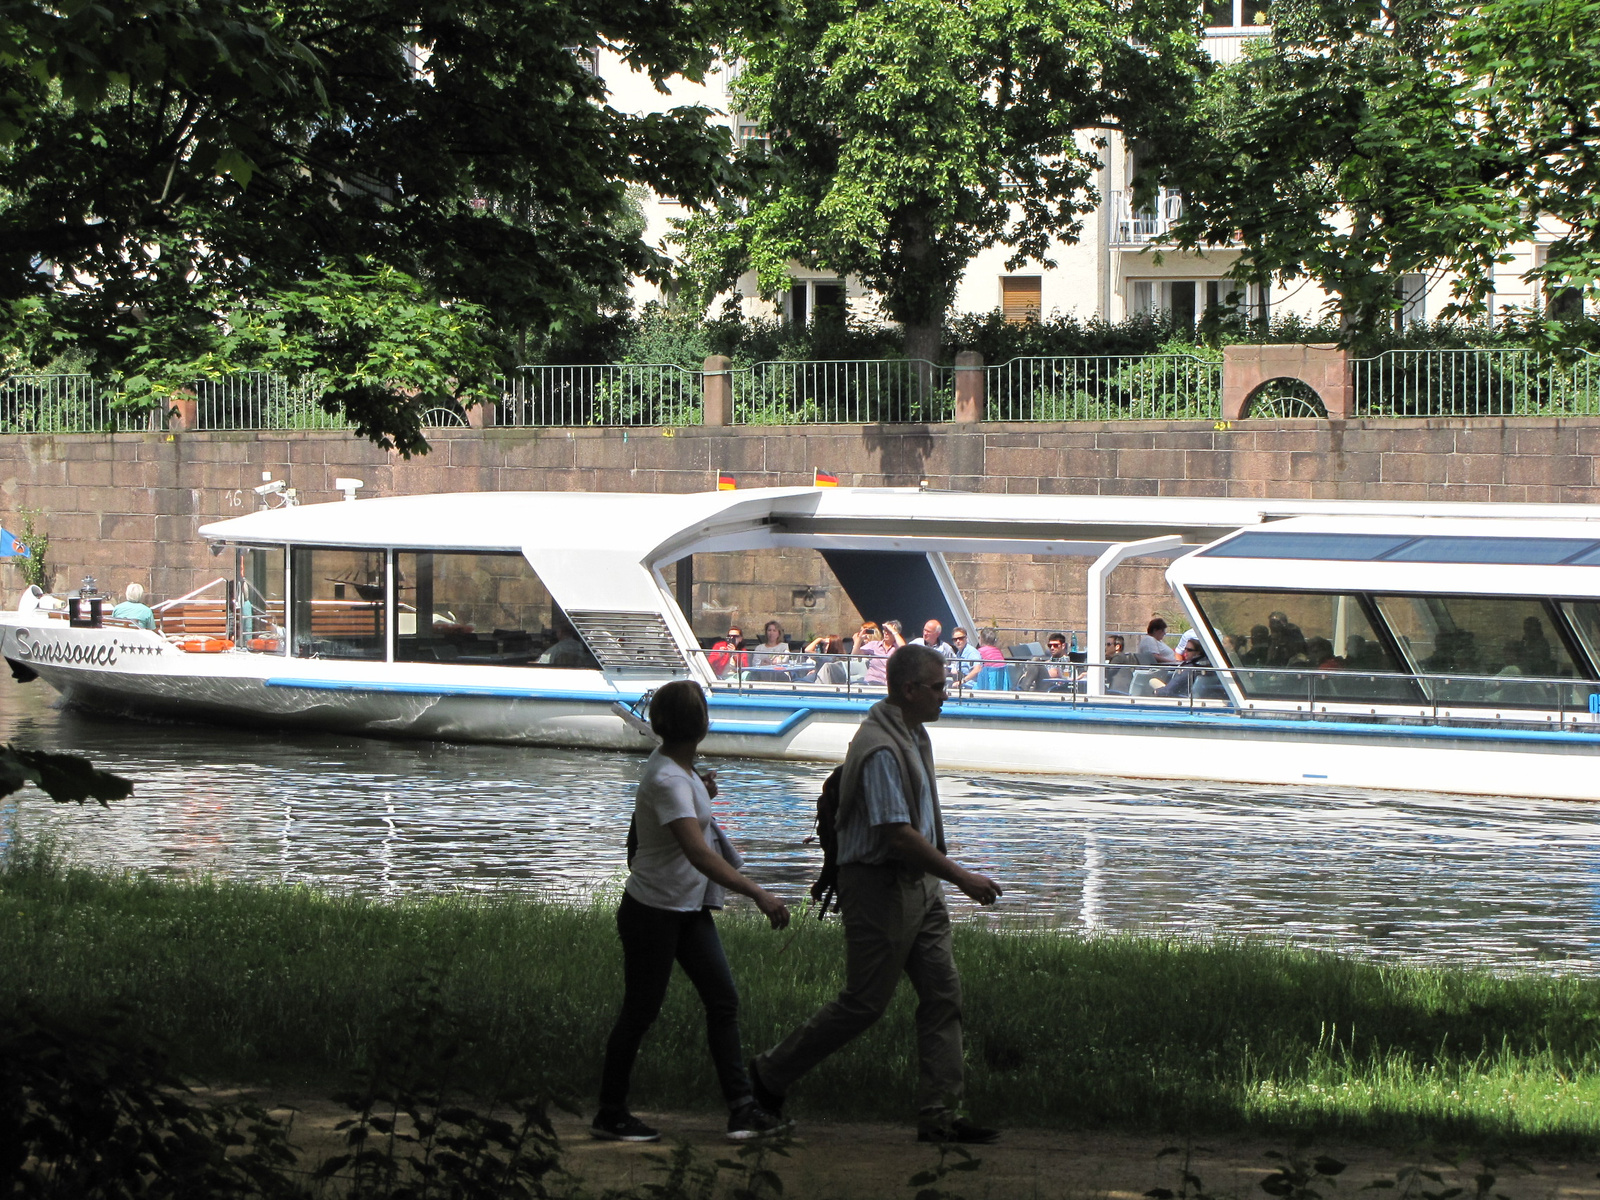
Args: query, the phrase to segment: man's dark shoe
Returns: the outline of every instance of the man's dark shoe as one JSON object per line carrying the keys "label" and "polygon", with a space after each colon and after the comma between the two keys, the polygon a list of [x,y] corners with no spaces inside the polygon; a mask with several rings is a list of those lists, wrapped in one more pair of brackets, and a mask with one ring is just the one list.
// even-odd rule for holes
{"label": "man's dark shoe", "polygon": [[782,1109],[786,1099],[783,1095],[772,1091],[763,1084],[758,1068],[756,1059],[752,1058],[747,1065],[747,1070],[750,1080],[752,1094],[757,1105],[767,1113],[782,1122]]}
{"label": "man's dark shoe", "polygon": [[1002,1134],[1000,1130],[977,1125],[964,1117],[949,1117],[933,1120],[925,1120],[919,1124],[917,1140],[921,1142],[972,1145],[985,1145],[997,1142]]}
{"label": "man's dark shoe", "polygon": [[624,1110],[602,1110],[595,1117],[590,1127],[591,1136],[600,1140],[637,1143],[653,1142],[661,1140],[659,1131],[647,1125],[638,1118]]}
{"label": "man's dark shoe", "polygon": [[726,1136],[729,1141],[742,1141],[767,1136],[787,1128],[788,1123],[769,1112],[753,1099],[730,1113]]}

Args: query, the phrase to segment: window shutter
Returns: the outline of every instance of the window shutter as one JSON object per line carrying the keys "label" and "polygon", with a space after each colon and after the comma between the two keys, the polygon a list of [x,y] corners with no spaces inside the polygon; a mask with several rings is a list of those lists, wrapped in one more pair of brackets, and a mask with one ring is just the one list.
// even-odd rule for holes
{"label": "window shutter", "polygon": [[1003,276],[1001,282],[1002,315],[1006,322],[1018,324],[1042,319],[1042,295],[1041,276]]}

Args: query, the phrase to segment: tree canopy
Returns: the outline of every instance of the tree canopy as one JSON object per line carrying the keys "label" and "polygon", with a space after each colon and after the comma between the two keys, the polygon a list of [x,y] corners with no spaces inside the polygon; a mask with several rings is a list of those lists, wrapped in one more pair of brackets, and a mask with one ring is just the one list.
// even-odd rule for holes
{"label": "tree canopy", "polygon": [[1048,262],[1052,244],[1075,240],[1099,198],[1093,182],[1105,133],[1116,128],[1159,142],[1172,136],[1200,64],[1194,12],[1189,4],[1115,0],[940,0],[796,0],[778,32],[737,45],[744,64],[734,89],[742,114],[767,131],[768,141],[745,152],[757,181],[754,196],[690,220],[680,234],[700,296],[727,286],[739,271],[753,266],[768,296],[786,287],[792,261],[858,277],[881,296],[886,314],[904,326],[909,357],[937,358],[940,326],[962,274],[978,251],[998,243],[1013,250],[1012,263]]}
{"label": "tree canopy", "polygon": [[1180,247],[1240,246],[1235,276],[1258,281],[1310,278],[1332,295],[1335,312],[1348,337],[1368,337],[1400,307],[1395,278],[1405,273],[1452,273],[1454,313],[1475,316],[1493,304],[1495,269],[1510,260],[1510,246],[1533,239],[1542,220],[1553,217],[1570,229],[1534,274],[1542,282],[1592,288],[1600,253],[1592,196],[1600,180],[1594,131],[1600,95],[1600,6],[1589,0],[1495,0],[1483,5],[1441,0],[1385,0],[1381,7],[1314,0],[1274,0],[1272,35],[1211,77],[1180,153],[1162,166],[1165,179],[1183,191],[1186,211],[1174,237]]}
{"label": "tree canopy", "polygon": [[[641,241],[628,213],[630,184],[697,202],[715,194],[728,178],[727,137],[698,107],[636,116],[611,109],[589,55],[603,44],[655,80],[701,74],[719,37],[770,21],[770,7],[717,0],[448,1],[289,0],[266,8],[235,0],[143,0],[111,6],[0,0],[0,296],[12,341],[39,363],[72,348],[102,373],[140,374],[145,364],[221,354],[228,314],[298,304],[302,329],[321,311],[349,311],[352,281],[382,277],[413,296],[403,329],[425,320],[446,337],[468,304],[509,332],[591,319],[596,295],[664,265]],[[409,452],[425,445],[410,420],[395,421],[366,387],[329,393],[373,438]],[[401,309],[379,295],[364,326],[391,342],[398,331],[372,324]],[[364,325],[359,321],[303,344],[332,344]],[[460,363],[464,387],[483,358]],[[303,365],[318,372],[327,364],[314,352]]]}

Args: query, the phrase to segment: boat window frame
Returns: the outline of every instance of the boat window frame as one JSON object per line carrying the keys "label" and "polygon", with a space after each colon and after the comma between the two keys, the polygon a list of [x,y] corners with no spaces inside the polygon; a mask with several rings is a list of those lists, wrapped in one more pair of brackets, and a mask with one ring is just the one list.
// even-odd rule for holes
{"label": "boat window frame", "polygon": [[287,659],[308,661],[315,656],[297,654],[296,648],[299,644],[298,623],[296,618],[297,596],[294,590],[295,580],[294,560],[297,552],[335,552],[375,554],[381,555],[384,563],[384,599],[379,611],[387,625],[384,637],[385,645],[383,657],[366,658],[337,656],[337,661],[360,662],[393,662],[392,605],[394,591],[392,557],[395,551],[392,546],[288,542],[283,544],[286,552],[286,617]]}
{"label": "boat window frame", "polygon": [[[543,590],[551,607],[552,625],[558,613],[592,655],[592,650],[538,570],[522,549],[489,549],[436,545],[392,547],[388,549],[387,573],[387,615],[389,635],[389,662],[414,663],[426,660],[398,658],[400,605],[398,555],[464,555],[518,559]],[[507,669],[591,669],[566,666],[558,667],[535,661]],[[597,660],[592,669],[602,670]]]}
{"label": "boat window frame", "polygon": [[245,552],[253,550],[262,551],[280,551],[283,556],[282,584],[284,608],[282,626],[282,647],[276,651],[251,651],[251,653],[267,654],[287,659],[291,657],[292,637],[292,601],[291,582],[292,546],[285,542],[240,541],[223,543],[233,560],[233,590],[237,612],[228,614],[230,620],[242,620],[242,607],[245,595],[243,565]]}
{"label": "boat window frame", "polygon": [[[1363,616],[1392,661],[1405,668],[1409,663],[1392,631],[1382,619],[1370,593],[1353,590],[1331,590],[1314,588],[1234,586],[1208,583],[1199,585],[1182,584],[1185,599],[1192,612],[1199,616],[1213,645],[1220,647],[1224,644],[1200,595],[1205,592],[1247,591],[1325,597],[1353,596]],[[1349,672],[1354,675],[1390,678],[1408,686],[1413,693],[1410,699],[1361,699],[1317,697],[1316,703],[1375,707],[1388,706],[1410,708],[1425,702],[1422,684],[1415,671],[1402,669],[1394,672]],[[1284,697],[1252,695],[1244,684],[1244,669],[1224,663],[1215,668],[1232,693],[1235,702],[1278,704],[1304,703]],[[1337,672],[1323,672],[1331,676]]]}

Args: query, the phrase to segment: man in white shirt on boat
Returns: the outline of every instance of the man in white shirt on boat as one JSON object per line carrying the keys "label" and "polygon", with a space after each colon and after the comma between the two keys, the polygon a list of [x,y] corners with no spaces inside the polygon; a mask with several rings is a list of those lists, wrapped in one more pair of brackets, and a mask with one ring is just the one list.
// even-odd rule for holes
{"label": "man in white shirt on boat", "polygon": [[942,641],[942,624],[936,619],[929,618],[923,627],[922,636],[909,642],[910,645],[926,646],[940,654],[947,664],[956,657],[956,653],[949,643]]}

